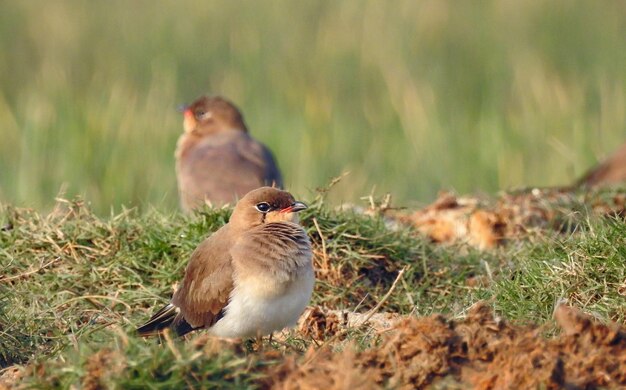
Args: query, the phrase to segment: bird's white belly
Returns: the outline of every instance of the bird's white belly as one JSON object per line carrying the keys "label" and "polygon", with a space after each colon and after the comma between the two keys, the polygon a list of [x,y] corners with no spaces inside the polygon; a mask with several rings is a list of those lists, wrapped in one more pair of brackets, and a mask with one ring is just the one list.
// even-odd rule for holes
{"label": "bird's white belly", "polygon": [[241,280],[231,294],[230,302],[225,309],[225,315],[213,326],[208,331],[215,336],[233,338],[252,337],[269,334],[295,324],[309,302],[313,288],[314,282],[313,270],[310,269],[295,280],[285,289],[279,289],[270,281],[263,278],[247,279],[241,284]]}

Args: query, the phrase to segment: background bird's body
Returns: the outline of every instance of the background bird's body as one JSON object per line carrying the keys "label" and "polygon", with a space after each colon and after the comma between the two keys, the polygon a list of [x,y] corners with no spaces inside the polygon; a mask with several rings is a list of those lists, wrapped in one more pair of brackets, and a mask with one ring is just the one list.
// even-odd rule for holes
{"label": "background bird's body", "polygon": [[589,188],[614,185],[626,182],[626,142],[610,156],[595,167],[591,169],[581,178],[577,181],[576,186],[581,186]]}
{"label": "background bird's body", "polygon": [[176,152],[176,170],[182,210],[188,211],[203,204],[208,200],[216,206],[236,201],[250,191],[266,185],[282,187],[282,177],[272,154],[268,148],[250,136],[241,114],[233,104],[220,97],[202,97],[186,109],[184,122],[185,132],[179,139]]}
{"label": "background bird's body", "polygon": [[[251,192],[238,203],[228,224],[203,241],[193,253],[186,269],[184,279],[168,305],[159,311],[144,325],[137,330],[141,335],[150,336],[170,326],[177,334],[182,335],[196,329],[206,328],[213,335],[221,337],[250,337],[267,334],[294,325],[310,300],[314,282],[311,245],[306,232],[297,222],[296,212],[306,207],[301,203],[294,201],[290,194],[277,189],[264,187]],[[262,201],[265,192],[279,196],[273,200]],[[257,210],[259,204],[266,204],[270,209],[264,213]]]}
{"label": "background bird's body", "polygon": [[236,201],[252,189],[274,184],[281,187],[282,181],[271,152],[267,148],[250,137],[248,133],[237,131],[230,131],[196,139],[182,135],[176,166],[181,200],[181,205],[184,210],[189,210],[204,204],[206,199],[217,205]]}

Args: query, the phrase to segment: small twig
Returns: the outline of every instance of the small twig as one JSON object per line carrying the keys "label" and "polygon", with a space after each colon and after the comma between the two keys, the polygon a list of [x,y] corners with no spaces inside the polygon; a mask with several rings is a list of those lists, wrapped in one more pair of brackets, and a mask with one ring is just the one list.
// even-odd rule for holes
{"label": "small twig", "polygon": [[113,325],[112,329],[118,336],[122,343],[125,348],[127,348],[129,344],[129,340],[127,334],[117,325]]}
{"label": "small twig", "polygon": [[93,303],[92,299],[93,300],[101,299],[110,300],[119,303],[125,306],[128,310],[132,310],[131,309],[130,305],[120,299],[113,297],[109,296],[97,295],[86,295],[82,296],[78,296],[67,300],[55,306],[53,309],[56,309],[73,301],[77,301],[79,300],[86,299],[92,303]]}
{"label": "small twig", "polygon": [[350,171],[346,171],[344,172],[338,176],[333,178],[329,184],[328,184],[326,189],[327,191],[329,190],[338,183],[345,177],[349,175],[350,173]]}
{"label": "small twig", "polygon": [[182,356],[175,346],[171,337],[169,329],[166,329],[163,333],[163,335],[166,341],[166,344],[178,361],[182,361]]}
{"label": "small twig", "polygon": [[330,183],[325,187],[320,187],[316,188],[317,195],[314,202],[316,205],[320,206],[325,203],[324,202],[326,195],[329,193],[333,186],[334,186],[338,183],[346,176],[350,173],[349,171],[345,172],[339,176],[332,179]]}
{"label": "small twig", "polygon": [[390,288],[383,298],[379,301],[377,305],[372,309],[370,311],[362,322],[356,326],[359,326],[365,323],[378,311],[391,295],[395,289],[398,283],[401,279],[403,275],[407,268],[408,267],[403,267],[399,272],[396,278],[392,284]]}
{"label": "small twig", "polygon": [[379,301],[377,305],[369,311],[365,317],[365,319],[351,326],[343,328],[334,335],[330,339],[326,340],[310,358],[302,364],[303,367],[307,365],[313,361],[318,355],[324,346],[329,344],[333,342],[340,337],[346,334],[350,329],[361,326],[369,321],[372,317],[380,308],[392,294],[407,268],[408,267],[403,267],[399,272],[396,278],[392,284],[388,291],[383,298]]}
{"label": "small twig", "polygon": [[365,300],[369,297],[369,293],[365,293],[363,297],[356,306],[353,310],[353,312],[358,312],[359,309]]}
{"label": "small twig", "polygon": [[408,300],[412,307],[412,313],[416,308],[416,306],[414,301],[409,291],[411,291],[410,290],[404,279],[402,279],[402,284],[406,291],[406,295]]}
{"label": "small twig", "polygon": [[493,285],[494,280],[492,271],[488,263],[484,260],[482,260],[482,262],[486,270],[490,283],[492,283]]}
{"label": "small twig", "polygon": [[36,269],[31,270],[20,274],[8,277],[0,278],[0,282],[6,282],[28,276],[36,273],[46,268],[55,262],[61,259],[58,257],[54,259]]}
{"label": "small twig", "polygon": [[326,246],[325,239],[321,231],[320,227],[316,218],[314,216],[313,221],[315,226],[322,243],[323,263],[323,269],[327,269],[329,265],[329,260],[328,258]]}

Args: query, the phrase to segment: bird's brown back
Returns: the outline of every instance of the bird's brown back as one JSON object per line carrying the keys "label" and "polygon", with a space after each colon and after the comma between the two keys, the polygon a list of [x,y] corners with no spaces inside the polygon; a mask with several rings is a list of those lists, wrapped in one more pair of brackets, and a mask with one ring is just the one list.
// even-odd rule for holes
{"label": "bird's brown back", "polygon": [[626,142],[612,155],[595,167],[590,170],[577,182],[577,186],[591,187],[595,187],[616,184],[626,182]]}

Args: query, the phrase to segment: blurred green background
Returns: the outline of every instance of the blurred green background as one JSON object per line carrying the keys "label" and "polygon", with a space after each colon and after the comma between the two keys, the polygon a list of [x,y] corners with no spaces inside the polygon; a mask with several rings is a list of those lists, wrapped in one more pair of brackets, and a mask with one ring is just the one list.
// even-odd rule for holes
{"label": "blurred green background", "polygon": [[331,200],[357,202],[362,194],[391,192],[399,205],[429,202],[440,189],[488,192],[522,186],[566,185],[626,140],[626,1],[307,1],[2,1],[0,8],[0,200],[22,206],[49,209],[61,188],[67,196],[83,195],[100,214],[123,205],[177,209],[173,153],[183,120],[175,107],[204,93],[223,94],[240,106],[253,134],[272,148],[283,170],[288,189],[308,198],[310,191],[345,171],[352,172],[334,189]]}

